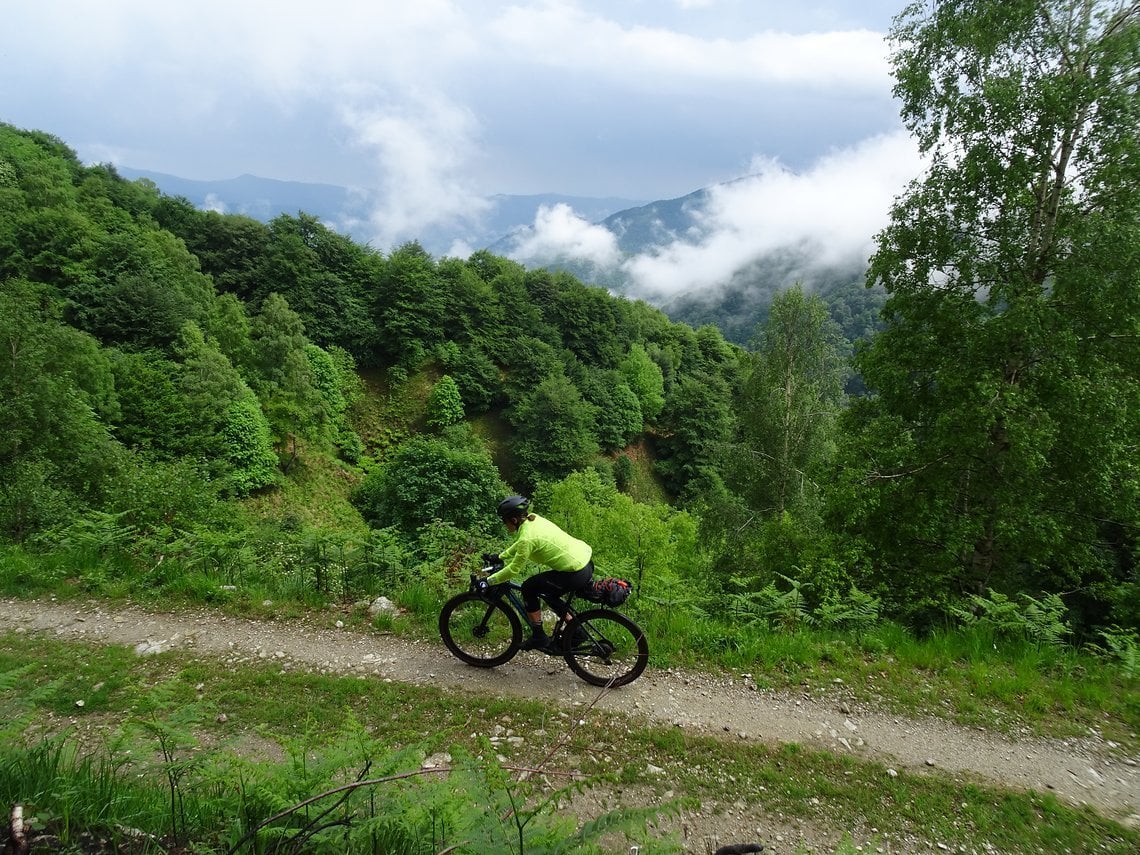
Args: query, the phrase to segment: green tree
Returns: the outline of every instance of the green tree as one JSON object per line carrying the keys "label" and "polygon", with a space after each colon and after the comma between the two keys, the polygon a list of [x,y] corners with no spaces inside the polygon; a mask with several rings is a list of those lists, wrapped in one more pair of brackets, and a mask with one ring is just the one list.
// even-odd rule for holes
{"label": "green tree", "polygon": [[427,398],[425,418],[427,426],[433,428],[443,428],[457,423],[463,420],[464,416],[463,404],[458,385],[450,376],[445,374],[440,379],[433,387]]}
{"label": "green tree", "polygon": [[197,262],[180,240],[147,220],[136,224],[128,219],[124,222],[115,220],[107,224],[107,232],[99,238],[94,262],[96,275],[82,285],[69,289],[74,323],[106,342],[124,343],[134,347],[169,347],[179,336],[182,326],[188,321],[204,324],[216,298],[212,282],[200,273]]}
{"label": "green tree", "polygon": [[[664,477],[670,490],[679,495],[695,479],[718,478],[718,462],[724,458],[724,452],[733,434],[735,424],[730,404],[731,398],[727,384],[717,376],[701,375],[683,375],[671,391],[659,421],[660,437],[658,441],[659,458],[656,466]],[[699,483],[702,490],[708,485]]]}
{"label": "green tree", "polygon": [[594,434],[598,445],[605,451],[613,451],[624,447],[643,429],[643,418],[639,400],[620,373],[612,370],[606,371],[584,368],[578,384],[585,398],[594,408]]}
{"label": "green tree", "polygon": [[390,364],[399,364],[409,370],[414,370],[429,351],[442,341],[442,335],[447,323],[447,302],[433,258],[417,243],[408,243],[394,250],[383,266],[374,295],[373,313],[378,336],[377,352],[383,361]]}
{"label": "green tree", "polygon": [[845,366],[841,354],[841,336],[821,297],[805,295],[799,286],[778,294],[770,306],[767,323],[757,331],[752,369],[738,412],[743,452],[730,469],[734,486],[747,497],[752,508],[768,514],[782,515],[787,507],[804,497],[805,483],[829,459],[835,438],[835,423],[842,403]]}
{"label": "green tree", "polygon": [[585,401],[576,386],[563,374],[547,377],[511,409],[510,418],[515,428],[515,442],[514,453],[522,470],[532,481],[542,478],[562,477],[572,469],[585,464],[598,449],[593,434],[594,413],[592,405]]}
{"label": "green tree", "polygon": [[121,458],[103,420],[117,416],[117,402],[113,393],[113,377],[109,362],[93,338],[60,322],[60,309],[47,287],[19,279],[0,283],[0,419],[0,533],[19,541],[45,526],[64,522],[69,515],[98,504]]}
{"label": "green tree", "polygon": [[441,361],[444,369],[455,381],[459,389],[465,411],[473,416],[487,411],[500,394],[502,385],[499,368],[482,349],[473,344],[448,350],[447,355]]}
{"label": "green tree", "polygon": [[321,346],[337,344],[357,354],[374,341],[375,334],[366,306],[367,287],[376,283],[381,267],[379,257],[343,236],[328,229],[313,216],[302,213],[295,217],[280,215],[269,224],[270,238],[258,272],[260,283],[258,298],[274,292],[283,296],[303,320],[307,336]]}
{"label": "green tree", "polygon": [[278,460],[273,448],[269,423],[255,395],[247,388],[244,394],[235,399],[225,410],[221,430],[223,460],[229,465],[221,483],[224,490],[233,495],[243,496],[260,489],[276,484],[279,478]]}
{"label": "green tree", "polygon": [[659,365],[650,358],[645,348],[641,344],[632,343],[626,357],[621,364],[619,370],[628,385],[638,399],[642,413],[646,421],[652,423],[662,411],[665,402],[664,387],[664,375]]}
{"label": "green tree", "polygon": [[252,382],[269,420],[275,443],[285,458],[284,468],[287,473],[299,454],[297,438],[319,439],[328,422],[328,413],[323,397],[314,382],[312,366],[302,320],[281,295],[274,293],[266,297],[260,311],[251,321],[251,341],[256,375]]}
{"label": "green tree", "polygon": [[486,451],[466,447],[458,448],[441,439],[419,436],[402,443],[379,469],[369,474],[354,495],[353,500],[366,520],[375,527],[397,526],[411,535],[436,519],[467,529],[491,532],[499,519],[495,513],[496,499],[505,489],[497,470]]}
{"label": "green tree", "polygon": [[903,118],[930,164],[897,203],[871,264],[870,278],[887,288],[886,327],[857,363],[873,394],[850,412],[852,485],[842,502],[848,522],[873,544],[890,577],[881,581],[906,608],[943,607],[946,597],[988,589],[1071,590],[1106,583],[1132,565],[1140,495],[1136,442],[1140,430],[1140,138],[1136,72],[1140,46],[1137,3],[1100,0],[965,0],[907,6],[892,31],[893,63]]}
{"label": "green tree", "polygon": [[269,423],[254,393],[213,341],[205,337],[194,323],[186,324],[177,350],[182,362],[179,384],[188,416],[179,443],[182,453],[200,459],[210,473],[231,494],[242,495],[275,483],[277,458],[273,451]]}
{"label": "green tree", "polygon": [[200,412],[191,410],[191,404],[182,387],[182,366],[159,351],[149,350],[140,352],[113,350],[109,352],[120,413],[111,426],[115,435],[127,448],[147,453],[159,459],[171,459],[187,452],[187,441],[193,433],[192,426]]}

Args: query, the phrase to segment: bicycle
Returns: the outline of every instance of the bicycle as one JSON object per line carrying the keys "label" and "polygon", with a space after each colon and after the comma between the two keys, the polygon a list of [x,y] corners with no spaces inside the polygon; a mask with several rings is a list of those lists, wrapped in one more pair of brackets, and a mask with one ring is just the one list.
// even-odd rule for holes
{"label": "bicycle", "polygon": [[[558,616],[548,647],[542,652],[563,658],[572,672],[591,685],[609,687],[627,685],[643,673],[648,663],[648,640],[638,625],[624,614],[603,606],[577,611],[573,602],[576,596],[586,598],[582,592],[565,593],[565,613],[561,613],[557,604],[548,602]],[[445,646],[460,661],[476,667],[492,668],[509,662],[522,648],[526,615],[519,584],[511,581],[480,590],[478,586],[481,575],[472,573],[469,589],[453,597],[444,605],[439,618],[439,630]],[[484,567],[483,576],[496,568]]]}

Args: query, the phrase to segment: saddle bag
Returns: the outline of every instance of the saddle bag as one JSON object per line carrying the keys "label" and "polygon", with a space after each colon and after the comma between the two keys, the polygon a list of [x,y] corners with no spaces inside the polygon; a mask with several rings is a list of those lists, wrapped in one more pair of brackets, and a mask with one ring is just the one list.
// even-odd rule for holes
{"label": "saddle bag", "polygon": [[618,606],[625,602],[631,593],[632,587],[629,581],[614,577],[606,577],[593,580],[590,586],[583,592],[582,596],[589,601],[609,606]]}

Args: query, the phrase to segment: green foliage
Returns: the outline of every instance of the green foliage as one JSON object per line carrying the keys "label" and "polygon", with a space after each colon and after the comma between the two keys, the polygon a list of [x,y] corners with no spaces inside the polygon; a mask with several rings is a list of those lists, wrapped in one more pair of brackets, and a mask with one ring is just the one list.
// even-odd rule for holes
{"label": "green foliage", "polygon": [[[554,855],[567,852],[600,853],[599,840],[610,834],[644,834],[646,824],[663,812],[658,809],[618,809],[581,824],[555,810],[558,793],[524,807],[536,788],[513,780],[502,770],[454,746],[447,766],[421,767],[427,750],[417,744],[394,750],[351,721],[318,747],[311,733],[293,741],[285,763],[255,763],[238,759],[225,750],[203,748],[194,735],[194,716],[202,715],[198,705],[190,704],[174,715],[164,712],[169,702],[100,749],[81,749],[72,734],[64,733],[26,747],[9,740],[0,754],[0,791],[8,803],[24,804],[31,835],[52,834],[66,847],[98,834],[119,848],[145,838],[166,848],[218,851],[287,847],[294,851],[417,853],[452,849]],[[158,748],[159,761],[149,767],[132,759],[150,739]],[[660,840],[649,851],[661,853],[676,850]]]}
{"label": "green foliage", "polygon": [[464,407],[467,412],[474,415],[487,411],[499,396],[501,388],[500,372],[495,362],[479,348],[470,346],[458,351],[456,357],[442,360],[443,367],[454,379],[458,386]]}
{"label": "green foliage", "polygon": [[813,479],[827,466],[835,440],[835,422],[841,407],[845,365],[841,357],[841,337],[821,298],[807,294],[798,286],[774,297],[766,326],[757,329],[756,352],[740,405],[741,446],[735,454],[737,464],[729,469],[734,484],[756,512],[779,515],[790,507],[807,505],[815,493]]}
{"label": "green foliage", "polygon": [[1014,599],[1000,592],[990,590],[988,597],[973,595],[968,599],[972,608],[953,607],[951,613],[968,626],[980,624],[990,628],[996,637],[1019,638],[1043,645],[1058,645],[1072,632],[1066,621],[1067,608],[1059,596],[1055,594],[1047,594],[1039,600],[1021,591]]}
{"label": "green foliage", "polygon": [[108,361],[93,338],[62,323],[57,306],[48,289],[19,279],[0,282],[0,400],[0,472],[0,532],[18,541],[52,521],[51,515],[95,502],[114,471],[117,459],[113,442],[100,416],[115,416],[112,375]]}
{"label": "green foliage", "polygon": [[1102,630],[1100,636],[1104,642],[1104,647],[1094,646],[1094,649],[1101,650],[1106,655],[1118,662],[1123,673],[1128,677],[1134,680],[1140,678],[1140,642],[1135,631],[1126,631],[1114,626],[1106,630]]}
{"label": "green foliage", "polygon": [[230,467],[224,479],[224,487],[235,495],[244,496],[252,492],[275,484],[279,478],[278,461],[273,449],[269,423],[255,396],[251,393],[234,401],[225,412],[221,432],[224,458]]}
{"label": "green foliage", "polygon": [[437,286],[437,269],[434,260],[415,242],[399,247],[391,253],[380,274],[380,279],[374,293],[372,310],[377,331],[377,349],[386,364],[395,364],[413,370],[442,340],[442,332],[445,328],[447,310],[443,290]]}
{"label": "green foliage", "polygon": [[[935,613],[961,592],[990,588],[1037,591],[1113,589],[1125,582],[1135,544],[1138,507],[1135,437],[1140,431],[1140,375],[1134,343],[1140,310],[1137,206],[1140,202],[1140,140],[1134,132],[1137,110],[1133,74],[1140,37],[1136,5],[1082,0],[1010,3],[989,1],[907,6],[892,30],[893,63],[903,119],[928,157],[929,169],[897,202],[872,260],[869,279],[886,287],[885,328],[858,356],[858,367],[873,395],[848,411],[845,426],[850,491],[841,491],[847,524],[871,544],[896,610]],[[896,582],[921,579],[920,591]],[[1096,606],[1102,618],[1111,606],[1102,599]]]}
{"label": "green foliage", "polygon": [[[310,383],[321,396],[323,405],[326,411],[326,418],[335,422],[342,418],[347,407],[347,400],[342,390],[343,376],[343,368],[337,366],[329,352],[311,343],[306,343],[304,349],[308,364]],[[342,351],[344,357],[352,358]]]}
{"label": "green foliage", "polygon": [[[672,492],[678,494],[697,478],[706,478],[715,468],[732,434],[734,424],[730,404],[730,391],[726,383],[717,376],[704,375],[697,377],[684,376],[670,391],[658,425],[662,433],[658,445],[659,452],[658,467]],[[699,480],[700,488],[708,485]]]}
{"label": "green foliage", "polygon": [[617,372],[607,372],[590,378],[584,388],[584,396],[594,408],[594,435],[597,443],[603,451],[613,451],[624,447],[642,432],[644,420],[639,400],[627,384]]}
{"label": "green foliage", "polygon": [[[788,587],[783,591],[773,582],[754,592],[745,591],[731,596],[729,602],[730,614],[747,625],[761,623],[771,629],[778,629],[792,633],[815,624],[815,618],[809,609],[804,592],[805,583],[780,573],[781,578]],[[736,579],[737,584],[747,584],[745,580]]]}
{"label": "green foliage", "polygon": [[644,346],[635,342],[630,347],[628,354],[621,364],[619,369],[626,382],[638,399],[641,411],[646,421],[653,423],[661,412],[665,404],[664,381],[662,370],[648,355]]}
{"label": "green foliage", "polygon": [[156,459],[169,459],[189,451],[193,444],[194,424],[201,415],[185,394],[187,387],[183,385],[182,366],[159,351],[129,352],[115,349],[108,352],[120,412],[112,424],[114,435],[125,447],[151,455]]}
{"label": "green foliage", "polygon": [[559,482],[545,482],[535,493],[533,506],[594,548],[594,560],[600,574],[624,576],[633,581],[639,595],[645,598],[668,599],[683,580],[698,581],[703,575],[705,563],[697,538],[697,522],[690,514],[659,503],[649,504],[637,502],[602,480],[595,470],[575,472]]}
{"label": "green foliage", "polygon": [[505,491],[497,470],[485,451],[455,447],[440,439],[414,437],[399,445],[376,471],[368,475],[354,496],[354,502],[368,522],[381,527],[395,525],[409,534],[437,519],[477,530],[489,530],[497,521],[494,497]]}
{"label": "green foliage", "polygon": [[514,454],[527,477],[533,482],[543,478],[557,478],[584,464],[598,450],[593,434],[593,407],[584,400],[576,386],[564,375],[558,374],[542,380],[512,408],[510,418],[515,428]]}
{"label": "green foliage", "polygon": [[633,463],[630,457],[626,454],[620,454],[615,460],[613,466],[613,473],[616,485],[619,490],[625,491],[632,481],[634,470]]}
{"label": "green foliage", "polygon": [[435,428],[442,428],[462,422],[464,415],[463,403],[458,385],[453,378],[445,374],[440,379],[433,387],[428,397],[425,415],[425,421],[428,427]]}
{"label": "green foliage", "polygon": [[881,600],[858,589],[855,585],[851,586],[844,597],[832,592],[826,595],[815,613],[818,624],[824,628],[852,632],[859,636],[864,635],[878,623],[880,616]]}

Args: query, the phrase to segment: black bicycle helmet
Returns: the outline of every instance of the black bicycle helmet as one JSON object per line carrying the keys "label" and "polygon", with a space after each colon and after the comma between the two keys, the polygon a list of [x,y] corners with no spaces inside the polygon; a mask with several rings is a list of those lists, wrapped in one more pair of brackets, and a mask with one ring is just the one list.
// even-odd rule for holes
{"label": "black bicycle helmet", "polygon": [[512,495],[501,501],[498,506],[498,512],[500,517],[504,520],[527,516],[529,508],[529,499],[520,495]]}

